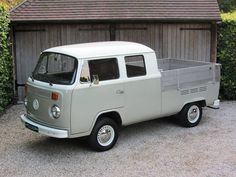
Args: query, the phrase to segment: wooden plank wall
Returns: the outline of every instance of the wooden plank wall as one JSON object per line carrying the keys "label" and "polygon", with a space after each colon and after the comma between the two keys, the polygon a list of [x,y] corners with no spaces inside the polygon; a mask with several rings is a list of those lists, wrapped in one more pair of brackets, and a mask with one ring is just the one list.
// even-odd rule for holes
{"label": "wooden plank wall", "polygon": [[178,24],[174,25],[168,24],[163,24],[162,28],[163,34],[161,58],[173,58],[186,59],[204,61],[210,61],[210,55],[211,35],[211,31],[210,25],[206,24]]}
{"label": "wooden plank wall", "polygon": [[[160,23],[156,24],[119,24],[115,25],[115,40],[139,42],[151,47],[157,52],[157,58],[175,58],[206,61],[210,61],[211,41],[211,37],[210,24],[177,24]],[[102,41],[108,41],[111,39],[110,28],[109,24],[94,25],[90,24],[85,25],[79,24],[54,24],[50,25],[28,25],[16,26],[14,32],[15,40],[15,54],[16,74],[17,84],[24,84],[36,65],[39,56],[42,51],[48,48],[61,45],[89,42]],[[21,101],[23,98],[23,91],[22,87],[18,87],[18,96]]]}
{"label": "wooden plank wall", "polygon": [[117,31],[117,40],[131,41],[138,42],[142,43],[149,46],[157,52],[157,58],[174,58],[195,60],[204,61],[210,61],[211,36],[211,28],[210,24],[155,24],[153,25],[122,25],[118,26]]}

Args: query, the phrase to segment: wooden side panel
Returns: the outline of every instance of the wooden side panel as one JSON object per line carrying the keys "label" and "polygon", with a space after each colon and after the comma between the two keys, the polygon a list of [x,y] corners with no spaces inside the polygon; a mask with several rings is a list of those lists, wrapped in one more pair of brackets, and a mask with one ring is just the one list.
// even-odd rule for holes
{"label": "wooden side panel", "polygon": [[18,87],[18,94],[19,100],[23,100],[24,96],[24,92],[23,85],[31,74],[37,62],[39,54],[40,54],[43,49],[43,45],[46,33],[45,32],[45,28],[39,27],[41,28],[37,28],[36,26],[32,27],[28,26],[27,28],[22,29],[20,28],[15,30],[15,48],[16,64],[15,62],[16,70],[16,85],[22,85]]}
{"label": "wooden side panel", "polygon": [[162,58],[163,56],[163,51],[162,53],[163,45],[162,46],[163,37],[162,24],[119,24],[121,25],[116,25],[116,40],[119,41],[125,41],[136,42],[141,43],[150,47],[156,51],[157,57],[158,58]]}
{"label": "wooden side panel", "polygon": [[77,28],[77,43],[95,42],[100,41],[109,41],[110,39],[109,25],[82,25]]}
{"label": "wooden side panel", "polygon": [[210,52],[211,36],[210,25],[208,24],[164,24],[163,27],[163,39],[162,43],[163,47],[163,58],[173,58],[186,59],[204,61],[210,61]]}
{"label": "wooden side panel", "polygon": [[72,24],[68,24],[66,25],[62,25],[61,28],[61,40],[60,40],[62,45],[74,44],[90,42],[104,41],[108,41],[110,40],[109,25],[84,25]]}
{"label": "wooden side panel", "polygon": [[151,44],[151,33],[150,28],[148,25],[144,24],[136,25],[138,24],[120,24],[122,25],[117,25],[116,30],[116,40],[119,41],[128,41],[141,43],[145,45],[150,46]]}
{"label": "wooden side panel", "polygon": [[41,31],[36,31],[28,32],[24,31],[20,32],[16,32],[15,37],[16,54],[17,62],[16,64],[17,68],[16,67],[17,73],[17,78],[18,84],[24,84],[26,80],[31,73],[37,62],[39,54],[40,54],[43,49],[42,45],[43,41],[42,41],[45,37],[45,32]]}
{"label": "wooden side panel", "polygon": [[151,26],[151,43],[150,47],[156,51],[157,58],[163,58],[163,43],[162,45],[163,37],[163,25],[161,24],[155,24]]}

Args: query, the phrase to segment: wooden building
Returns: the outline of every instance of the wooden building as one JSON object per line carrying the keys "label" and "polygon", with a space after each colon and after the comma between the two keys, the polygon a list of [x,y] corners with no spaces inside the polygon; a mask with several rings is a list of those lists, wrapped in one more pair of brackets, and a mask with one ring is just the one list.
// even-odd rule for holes
{"label": "wooden building", "polygon": [[217,0],[125,0],[26,0],[17,7],[11,10],[10,14],[12,29],[13,50],[15,65],[15,76],[16,90],[19,100],[23,99],[24,84],[35,66],[39,55],[44,49],[60,45],[98,41],[110,41],[114,40],[131,41],[142,43],[154,49],[157,53],[157,58],[169,58],[169,57],[193,60],[216,61],[216,47],[217,43],[216,38],[217,32],[216,23],[221,20]]}

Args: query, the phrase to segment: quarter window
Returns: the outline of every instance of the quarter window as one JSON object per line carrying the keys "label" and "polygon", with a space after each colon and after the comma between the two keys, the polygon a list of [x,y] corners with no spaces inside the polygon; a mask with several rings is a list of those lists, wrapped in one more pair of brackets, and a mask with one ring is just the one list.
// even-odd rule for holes
{"label": "quarter window", "polygon": [[85,83],[90,81],[90,76],[88,62],[86,61],[85,60],[81,71],[80,80],[80,82]]}
{"label": "quarter window", "polygon": [[127,77],[134,77],[146,75],[146,70],[145,66],[144,57],[142,55],[138,55],[136,56],[126,56],[125,59],[127,75]]}

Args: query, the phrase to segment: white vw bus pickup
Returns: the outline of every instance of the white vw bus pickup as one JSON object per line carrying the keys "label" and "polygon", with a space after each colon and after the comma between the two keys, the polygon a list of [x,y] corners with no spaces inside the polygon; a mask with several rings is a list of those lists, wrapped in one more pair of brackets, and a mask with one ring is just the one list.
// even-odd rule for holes
{"label": "white vw bus pickup", "polygon": [[98,151],[104,151],[113,147],[118,138],[120,127],[144,121],[172,115],[177,115],[180,123],[186,127],[193,127],[199,124],[202,117],[202,107],[209,106],[215,108],[219,108],[219,102],[218,98],[220,79],[220,64],[170,58],[166,59],[157,59],[154,51],[148,47],[137,43],[125,42],[99,42],[97,43],[90,43],[57,47],[46,50],[42,53],[32,75],[28,80],[26,86],[26,93],[25,104],[27,113],[21,116],[21,120],[27,128],[36,132],[53,137],[60,138],[73,138],[87,136],[91,147]]}

